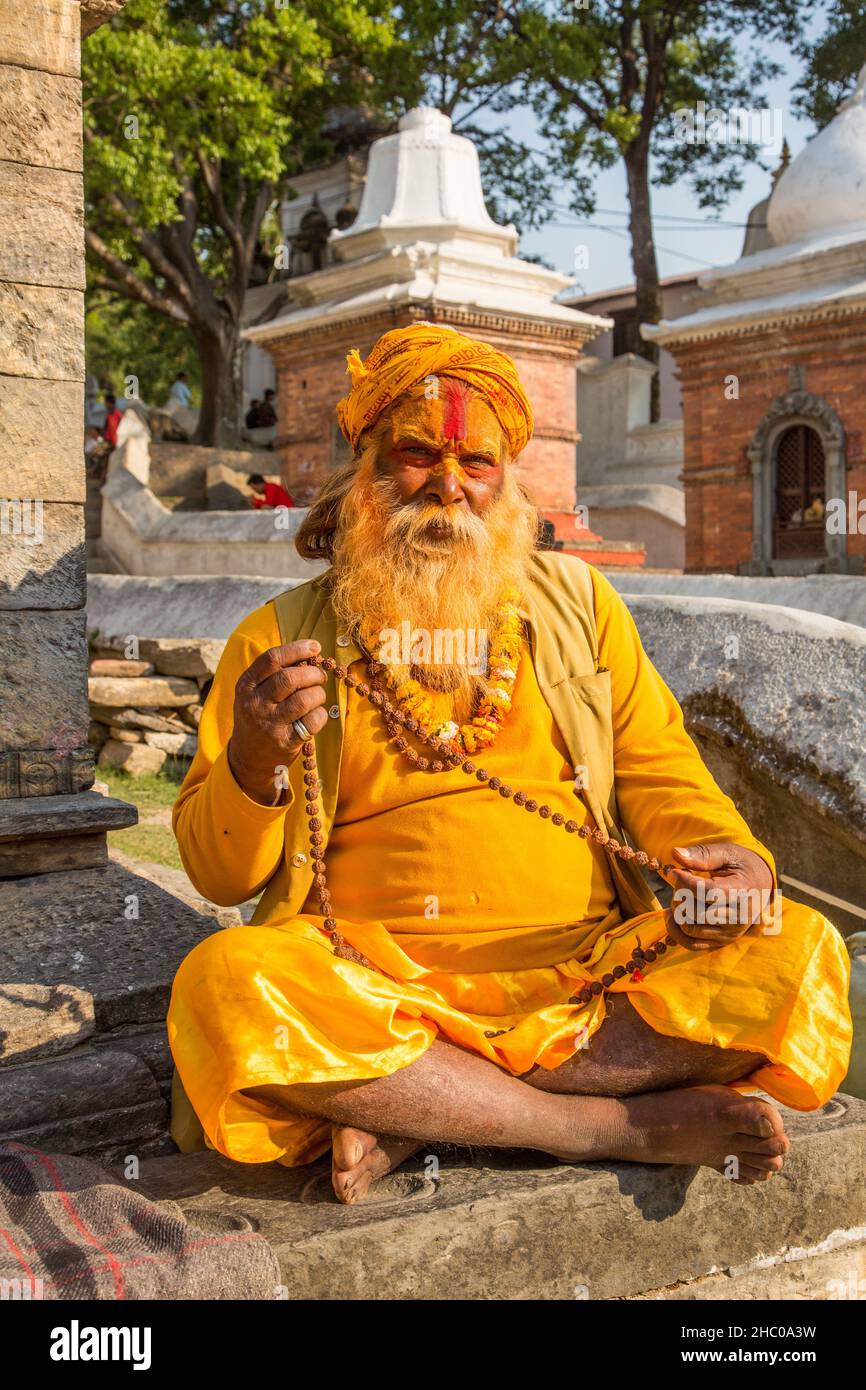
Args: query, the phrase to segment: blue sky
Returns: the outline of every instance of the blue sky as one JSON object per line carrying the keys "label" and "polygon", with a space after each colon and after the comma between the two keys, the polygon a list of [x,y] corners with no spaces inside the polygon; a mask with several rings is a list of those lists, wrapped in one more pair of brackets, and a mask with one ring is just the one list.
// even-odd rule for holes
{"label": "blue sky", "polygon": [[[627,232],[625,172],[620,164],[596,178],[597,210],[587,224],[576,227],[571,213],[554,211],[550,223],[521,237],[521,253],[540,254],[558,270],[575,276],[588,294],[630,283],[633,278]],[[686,182],[670,188],[653,188],[652,195],[659,268],[663,276],[699,271],[708,266],[726,264],[739,256],[744,232],[743,226],[714,226],[711,213],[701,209]],[[766,44],[765,49],[784,69],[783,76],[766,85],[767,107],[782,111],[782,129],[794,157],[815,131],[811,124],[798,119],[791,110],[791,94],[802,68],[782,44]],[[745,223],[750,209],[770,191],[770,174],[756,164],[745,166],[743,191],[735,195],[718,215],[723,223]],[[514,132],[535,143],[531,116],[519,113]],[[581,243],[588,248],[588,268],[574,269],[575,247]],[[702,219],[701,224],[683,230],[678,218]],[[779,161],[771,149],[762,158],[772,169]],[[568,206],[565,188],[556,195],[556,202]]]}

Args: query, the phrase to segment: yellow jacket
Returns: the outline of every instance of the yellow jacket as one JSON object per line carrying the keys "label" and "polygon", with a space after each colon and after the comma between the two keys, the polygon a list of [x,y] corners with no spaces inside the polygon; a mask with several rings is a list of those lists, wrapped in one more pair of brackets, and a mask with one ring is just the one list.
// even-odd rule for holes
{"label": "yellow jacket", "polygon": [[[635,626],[623,602],[602,575],[580,560],[554,552],[537,552],[532,558],[532,575],[524,610],[538,684],[567,746],[573,766],[584,768],[582,796],[597,823],[618,839],[628,838],[665,861],[674,845],[732,841],[756,850],[774,869],[772,856],[753,836],[728,797],[718,788],[685,730],[680,707],[643,651]],[[225,753],[231,733],[235,682],[256,656],[277,642],[313,637],[345,667],[362,655],[350,637],[339,631],[325,575],[286,592],[245,620],[230,638],[201,718],[198,749],[174,809],[174,827],[186,871],[201,893],[222,905],[244,902],[264,889],[253,920],[260,923],[301,912],[313,879],[304,806],[301,759],[289,767],[287,802],[272,809],[250,800],[235,783]],[[338,802],[347,694],[345,684],[330,677],[327,691],[328,723],[317,739],[322,831],[327,845]],[[610,865],[623,917],[629,918],[659,907],[638,867],[611,857]]]}

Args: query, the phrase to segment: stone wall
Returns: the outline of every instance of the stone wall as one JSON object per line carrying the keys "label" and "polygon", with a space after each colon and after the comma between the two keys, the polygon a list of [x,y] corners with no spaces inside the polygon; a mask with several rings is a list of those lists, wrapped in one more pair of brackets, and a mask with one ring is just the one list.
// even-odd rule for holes
{"label": "stone wall", "polygon": [[225,645],[216,640],[143,639],[136,643],[139,659],[125,659],[122,645],[102,647],[91,662],[88,686],[91,717],[89,740],[98,753],[99,768],[120,769],[133,776],[158,773],[169,756],[187,763],[196,754],[197,732],[203,702]]}
{"label": "stone wall", "polygon": [[141,575],[172,576],[186,574],[213,575],[239,574],[313,577],[322,567],[301,558],[291,541],[306,512],[301,508],[254,511],[171,511],[161,503],[142,477],[124,465],[121,449],[114,451],[103,493],[101,544],[120,572]]}
{"label": "stone wall", "polygon": [[703,596],[625,595],[649,656],[682,705],[687,726],[719,784],[729,793],[753,830],[776,856],[784,892],[821,910],[845,933],[864,928],[866,909],[866,720],[862,693],[866,685],[866,630],[832,618],[764,604]]}
{"label": "stone wall", "polygon": [[824,615],[844,623],[866,628],[866,584],[861,577],[848,575],[815,575],[796,577],[753,577],[718,574],[711,575],[628,573],[610,571],[606,576],[622,595],[648,594],[728,599],[740,603],[765,604]]}

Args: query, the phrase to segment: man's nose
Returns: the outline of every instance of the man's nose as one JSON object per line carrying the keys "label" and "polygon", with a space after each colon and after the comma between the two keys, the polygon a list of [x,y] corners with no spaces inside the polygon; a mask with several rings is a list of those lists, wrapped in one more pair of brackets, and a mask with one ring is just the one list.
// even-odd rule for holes
{"label": "man's nose", "polygon": [[456,456],[443,459],[441,467],[437,468],[429,477],[426,490],[428,496],[434,497],[444,505],[457,501],[463,496],[462,475]]}

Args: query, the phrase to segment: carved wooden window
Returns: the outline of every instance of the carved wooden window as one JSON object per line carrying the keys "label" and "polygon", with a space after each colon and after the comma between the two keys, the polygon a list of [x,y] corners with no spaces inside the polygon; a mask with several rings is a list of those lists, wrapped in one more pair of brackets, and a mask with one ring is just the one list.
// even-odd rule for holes
{"label": "carved wooden window", "polygon": [[821,441],[815,430],[805,424],[790,426],[780,437],[776,445],[775,458],[774,558],[817,557],[825,553],[825,530],[824,507],[826,500],[825,456]]}

